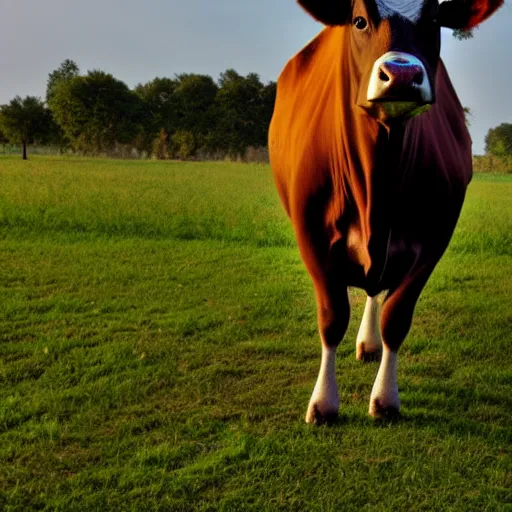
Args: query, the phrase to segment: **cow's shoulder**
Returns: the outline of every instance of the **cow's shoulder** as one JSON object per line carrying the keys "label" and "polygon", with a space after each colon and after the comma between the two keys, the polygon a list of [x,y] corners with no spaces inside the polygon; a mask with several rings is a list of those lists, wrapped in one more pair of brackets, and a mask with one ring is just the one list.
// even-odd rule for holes
{"label": "cow's shoulder", "polygon": [[340,42],[342,34],[338,27],[328,27],[323,30],[293,57],[288,62],[278,80],[276,103],[270,128],[269,139],[271,162],[277,186],[288,213],[295,211],[295,221],[297,216],[314,210],[324,212],[325,202],[330,201],[330,196],[327,192],[332,187],[330,171],[331,153],[331,135],[333,127],[330,108],[318,108],[318,104],[334,105],[336,100],[333,96],[335,89],[336,63],[340,58]]}
{"label": "cow's shoulder", "polygon": [[318,34],[298,52],[290,59],[279,76],[278,84],[281,89],[296,88],[305,82],[312,74],[318,74],[319,68],[324,60],[323,56],[329,51],[329,47],[333,44],[333,33],[335,29],[327,27]]}

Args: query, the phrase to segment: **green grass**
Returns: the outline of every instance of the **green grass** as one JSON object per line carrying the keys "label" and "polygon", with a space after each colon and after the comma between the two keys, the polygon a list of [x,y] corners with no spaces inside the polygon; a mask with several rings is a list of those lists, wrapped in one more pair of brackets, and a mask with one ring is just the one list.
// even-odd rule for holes
{"label": "green grass", "polygon": [[354,342],[365,296],[354,290],[352,322],[340,350],[337,370],[341,401],[341,419],[335,426],[315,428],[304,424],[303,417],[319,366],[320,351],[312,287],[295,248],[292,230],[278,202],[268,167],[255,165],[118,161],[39,157],[26,161],[0,156],[0,510],[40,510],[79,511],[114,510],[332,511],[389,510],[420,511],[499,511],[512,509],[512,349],[510,344],[512,271],[512,176],[475,176],[453,243],[421,296],[411,333],[400,351],[399,382],[404,417],[396,423],[375,423],[367,417],[368,400],[378,366],[355,362]]}

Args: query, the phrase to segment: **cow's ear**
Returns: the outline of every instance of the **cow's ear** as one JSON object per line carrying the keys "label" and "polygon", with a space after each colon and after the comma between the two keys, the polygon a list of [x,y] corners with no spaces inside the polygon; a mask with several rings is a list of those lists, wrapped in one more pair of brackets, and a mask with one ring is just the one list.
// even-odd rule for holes
{"label": "cow's ear", "polygon": [[310,15],[320,22],[326,25],[341,25],[346,23],[349,17],[351,2],[348,0],[297,0],[298,4],[302,6]]}
{"label": "cow's ear", "polygon": [[475,27],[493,14],[497,9],[503,5],[503,0],[449,0],[441,3],[439,7],[439,16],[438,20],[440,25],[444,27],[463,30],[468,30]]}

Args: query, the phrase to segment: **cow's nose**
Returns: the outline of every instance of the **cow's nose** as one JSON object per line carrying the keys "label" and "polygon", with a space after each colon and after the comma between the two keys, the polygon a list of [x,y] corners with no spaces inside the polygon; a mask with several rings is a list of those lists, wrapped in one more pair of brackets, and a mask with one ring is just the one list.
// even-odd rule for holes
{"label": "cow's nose", "polygon": [[433,101],[433,96],[428,77],[423,63],[415,56],[402,52],[393,51],[385,54],[375,62],[371,72],[367,95],[368,101],[407,101],[419,104],[429,103]]}
{"label": "cow's nose", "polygon": [[388,87],[392,86],[397,87],[406,87],[414,84],[421,86],[424,79],[424,69],[418,64],[409,62],[402,58],[395,58],[394,60],[383,62],[379,68],[379,79],[382,83],[383,87]]}

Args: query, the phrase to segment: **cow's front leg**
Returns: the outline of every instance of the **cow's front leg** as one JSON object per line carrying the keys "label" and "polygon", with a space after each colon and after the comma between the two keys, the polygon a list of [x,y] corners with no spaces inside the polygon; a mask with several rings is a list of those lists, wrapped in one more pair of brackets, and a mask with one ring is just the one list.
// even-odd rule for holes
{"label": "cow's front leg", "polygon": [[400,404],[397,381],[397,351],[393,350],[384,342],[381,361],[378,373],[372,390],[370,402],[369,413],[373,418],[393,418],[399,415]]}
{"label": "cow's front leg", "polygon": [[321,283],[315,283],[318,308],[318,322],[322,345],[322,355],[320,369],[314,390],[310,400],[306,416],[306,423],[320,424],[331,421],[337,417],[339,408],[339,400],[335,372],[335,366],[336,350],[344,335],[348,325],[350,311],[347,290],[342,284],[340,288],[332,289],[332,287],[339,286],[339,282],[322,280],[325,285]]}
{"label": "cow's front leg", "polygon": [[356,340],[356,356],[357,360],[367,362],[380,360],[382,352],[382,339],[380,331],[380,305],[377,296],[367,298],[365,309]]}
{"label": "cow's front leg", "polygon": [[415,306],[420,294],[439,258],[437,255],[419,267],[404,280],[399,287],[389,292],[383,304],[381,318],[381,329],[383,344],[382,358],[377,376],[371,394],[369,410],[369,414],[376,418],[391,418],[397,416],[400,408],[400,404],[397,381],[397,371],[398,351],[410,329]]}

